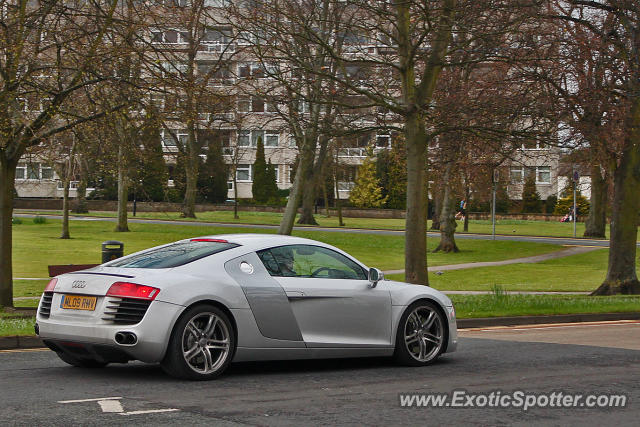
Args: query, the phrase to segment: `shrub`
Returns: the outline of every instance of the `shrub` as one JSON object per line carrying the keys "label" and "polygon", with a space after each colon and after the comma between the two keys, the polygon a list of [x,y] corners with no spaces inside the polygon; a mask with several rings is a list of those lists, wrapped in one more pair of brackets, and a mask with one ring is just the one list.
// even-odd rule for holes
{"label": "shrub", "polygon": [[[573,206],[573,192],[571,192],[569,196],[561,198],[557,203],[554,210],[554,213],[560,215],[564,215],[568,213]],[[578,210],[578,216],[584,216],[588,214],[590,208],[590,204],[587,198],[583,196],[578,192],[576,202]]]}
{"label": "shrub", "polygon": [[13,217],[12,220],[12,224],[17,225],[22,224],[23,222],[21,218],[17,217]]}
{"label": "shrub", "polygon": [[45,217],[39,216],[37,216],[33,218],[34,225],[35,224],[45,224],[47,221]]}
{"label": "shrub", "polygon": [[537,213],[541,212],[542,203],[539,195],[537,192],[534,174],[530,174],[527,178],[525,182],[523,187],[522,198],[522,213]]}
{"label": "shrub", "polygon": [[554,212],[557,202],[558,198],[554,195],[549,195],[551,196],[548,196],[545,202],[545,213],[550,214]]}

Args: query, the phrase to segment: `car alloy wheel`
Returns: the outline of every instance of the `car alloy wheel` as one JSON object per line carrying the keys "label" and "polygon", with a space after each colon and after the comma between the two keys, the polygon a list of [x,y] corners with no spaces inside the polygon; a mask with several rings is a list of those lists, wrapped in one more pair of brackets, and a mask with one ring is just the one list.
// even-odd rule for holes
{"label": "car alloy wheel", "polygon": [[443,352],[447,337],[447,331],[444,318],[441,312],[434,303],[427,301],[419,301],[410,306],[402,316],[397,333],[395,358],[400,362],[408,365],[419,366],[431,363]]}
{"label": "car alloy wheel", "polygon": [[236,339],[235,332],[227,314],[217,307],[209,304],[200,304],[187,309],[175,324],[168,344],[167,352],[161,364],[162,368],[169,374],[178,378],[196,380],[210,380],[220,375],[230,363],[234,355]]}
{"label": "car alloy wheel", "polygon": [[207,375],[216,372],[224,363],[229,356],[230,348],[229,329],[223,320],[214,313],[210,312],[198,313],[187,323],[182,335],[182,349],[184,360],[191,369],[199,374]]}

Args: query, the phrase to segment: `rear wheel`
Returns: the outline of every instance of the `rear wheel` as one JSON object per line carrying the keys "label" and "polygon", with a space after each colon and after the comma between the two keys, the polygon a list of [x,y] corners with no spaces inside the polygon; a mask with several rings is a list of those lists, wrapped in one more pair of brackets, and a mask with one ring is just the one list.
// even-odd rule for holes
{"label": "rear wheel", "polygon": [[100,362],[94,359],[78,358],[69,354],[62,352],[56,352],[59,358],[70,365],[75,367],[88,368],[101,368],[105,367],[108,363],[104,362]]}
{"label": "rear wheel", "polygon": [[399,363],[411,366],[421,366],[430,364],[437,359],[444,350],[448,334],[446,320],[441,312],[435,304],[429,301],[418,301],[408,307],[400,320],[396,337],[396,344],[394,356]]}
{"label": "rear wheel", "polygon": [[160,366],[169,374],[177,378],[197,380],[209,380],[217,377],[225,370],[231,361],[235,348],[235,338],[230,320],[223,311],[213,305],[198,305],[187,310],[176,323],[171,335],[166,355]]}

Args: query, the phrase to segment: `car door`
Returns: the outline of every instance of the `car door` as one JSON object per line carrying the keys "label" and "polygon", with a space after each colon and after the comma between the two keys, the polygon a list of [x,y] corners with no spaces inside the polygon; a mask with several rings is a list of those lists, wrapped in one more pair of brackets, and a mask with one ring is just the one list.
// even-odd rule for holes
{"label": "car door", "polygon": [[365,269],[348,257],[331,249],[320,246],[308,245],[286,245],[258,252],[258,254],[270,274],[278,281],[285,291],[305,342],[310,347],[391,346],[391,301],[389,289],[382,280],[376,287],[371,287]]}

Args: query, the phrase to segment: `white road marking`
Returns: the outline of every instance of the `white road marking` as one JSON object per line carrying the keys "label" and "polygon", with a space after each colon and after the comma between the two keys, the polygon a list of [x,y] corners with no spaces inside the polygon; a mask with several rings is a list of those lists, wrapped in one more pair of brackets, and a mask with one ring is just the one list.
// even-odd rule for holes
{"label": "white road marking", "polygon": [[106,397],[102,398],[96,398],[61,401],[57,402],[62,404],[77,403],[97,402],[101,409],[102,413],[116,413],[122,415],[135,415],[144,414],[163,413],[179,411],[181,409],[173,408],[164,409],[144,410],[125,412],[125,411],[121,402],[122,397]]}
{"label": "white road marking", "polygon": [[121,397],[105,397],[101,398],[96,398],[86,399],[76,400],[58,401],[57,403],[65,404],[72,403],[94,402],[103,401],[114,400],[118,400],[123,398]]}
{"label": "white road marking", "polygon": [[115,413],[120,413],[124,412],[124,409],[122,405],[119,400],[99,400],[98,403],[100,406],[102,410],[102,412]]}
{"label": "white road marking", "polygon": [[128,412],[123,412],[119,414],[122,415],[127,416],[130,415],[149,414],[153,413],[157,413],[172,412],[179,411],[179,409],[173,408],[169,409],[148,410],[134,411]]}

